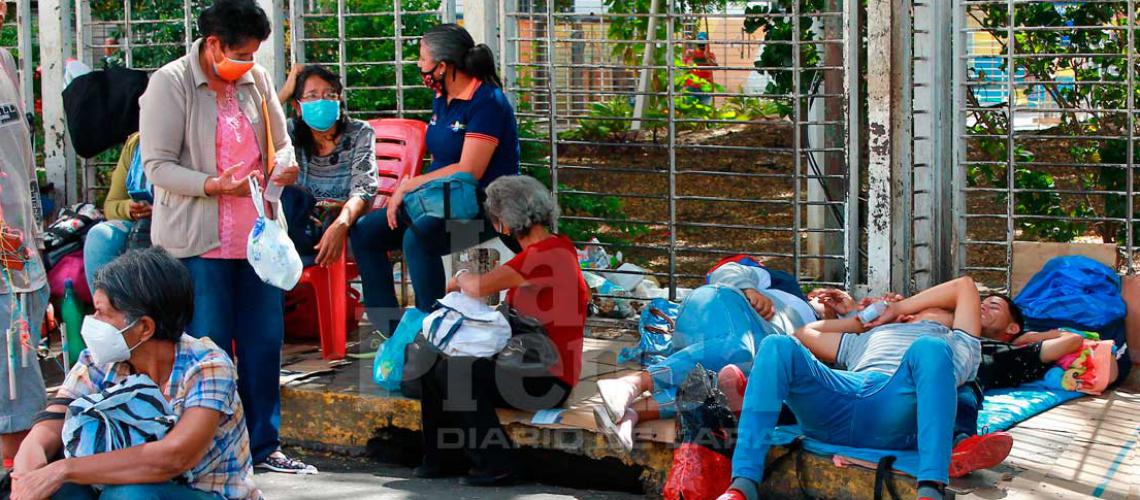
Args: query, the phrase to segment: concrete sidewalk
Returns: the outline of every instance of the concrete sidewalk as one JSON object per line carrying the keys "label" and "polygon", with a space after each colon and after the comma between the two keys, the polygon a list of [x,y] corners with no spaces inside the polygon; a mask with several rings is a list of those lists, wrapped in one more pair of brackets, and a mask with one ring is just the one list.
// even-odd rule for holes
{"label": "concrete sidewalk", "polygon": [[258,472],[255,481],[269,500],[398,499],[488,499],[560,500],[567,499],[629,500],[643,497],[630,494],[569,489],[534,483],[525,483],[503,488],[478,488],[462,486],[457,478],[427,480],[411,477],[412,469],[379,464],[365,459],[347,459],[336,457],[312,455],[292,448],[290,453],[318,467],[322,473],[316,475],[302,476]]}

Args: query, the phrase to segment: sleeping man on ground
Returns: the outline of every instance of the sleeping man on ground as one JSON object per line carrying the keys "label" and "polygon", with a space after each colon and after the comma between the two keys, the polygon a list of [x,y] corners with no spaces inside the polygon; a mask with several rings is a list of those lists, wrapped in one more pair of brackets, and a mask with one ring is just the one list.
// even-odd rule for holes
{"label": "sleeping man on ground", "polygon": [[[596,424],[613,445],[631,450],[633,443],[633,427],[639,422],[676,415],[676,389],[697,364],[714,371],[728,367],[722,377],[721,385],[743,387],[744,373],[750,366],[762,339],[771,334],[788,335],[805,325],[821,319],[833,319],[854,310],[855,304],[849,295],[839,290],[829,290],[826,300],[805,297],[794,277],[782,271],[730,262],[709,272],[709,284],[693,291],[682,303],[673,331],[672,342],[676,351],[663,361],[648,366],[646,370],[622,377],[598,381],[603,404],[594,408]],[[641,398],[646,391],[653,393],[651,397]]]}
{"label": "sleeping man on ground", "polygon": [[[755,358],[765,360],[752,366],[744,401],[733,465],[733,484],[721,498],[725,500],[757,498],[772,433],[783,405],[790,407],[806,436],[839,445],[881,449],[917,449],[919,457],[919,498],[941,499],[949,479],[957,387],[975,378],[981,358],[981,302],[973,280],[965,276],[937,286],[905,300],[890,304],[877,319],[865,325],[857,318],[816,321],[796,331],[796,336],[770,335],[761,340]],[[932,308],[954,310],[952,328],[928,319],[912,323],[895,323],[900,316],[915,315]],[[809,342],[817,347],[815,354],[804,345]],[[833,363],[838,369],[831,368],[823,363]]]}

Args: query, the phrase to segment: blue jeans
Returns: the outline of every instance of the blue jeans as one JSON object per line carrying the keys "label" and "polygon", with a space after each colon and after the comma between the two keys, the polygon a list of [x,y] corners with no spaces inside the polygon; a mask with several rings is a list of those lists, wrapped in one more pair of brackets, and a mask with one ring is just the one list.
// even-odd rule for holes
{"label": "blue jeans", "polygon": [[208,337],[235,359],[238,373],[238,390],[244,409],[254,463],[260,463],[279,448],[280,406],[279,379],[284,330],[283,319],[283,291],[261,281],[247,261],[236,259],[208,259],[196,257],[181,260],[190,272],[195,291],[194,317],[187,330],[194,338]]}
{"label": "blue jeans", "polygon": [[661,418],[671,418],[677,411],[675,401],[677,389],[698,363],[708,370],[718,371],[730,364],[735,364],[746,372],[750,369],[757,347],[762,339],[775,332],[774,328],[757,314],[741,292],[731,287],[720,285],[707,285],[694,290],[684,301],[679,311],[673,341],[679,350],[660,362],[646,368],[654,383],[653,396],[659,406]]}
{"label": "blue jeans", "polygon": [[947,483],[955,415],[956,392],[952,350],[943,338],[920,337],[907,350],[897,371],[890,376],[877,372],[849,372],[830,369],[817,359],[793,337],[769,336],[761,342],[756,358],[764,361],[753,366],[746,391],[733,464],[733,476],[762,482],[765,462],[771,443],[771,432],[775,426],[783,403],[787,404],[796,416],[805,435],[816,440],[843,446],[880,449],[918,450],[920,463],[917,480]]}
{"label": "blue jeans", "polygon": [[415,307],[428,313],[434,309],[436,301],[445,295],[447,279],[441,257],[453,252],[474,246],[490,238],[485,221],[481,218],[470,221],[447,221],[435,219],[418,224],[415,230],[408,227],[402,216],[396,229],[390,229],[387,220],[387,208],[381,208],[360,218],[350,231],[350,240],[363,285],[363,302],[371,323],[386,333],[393,333],[402,315],[396,296],[393,278],[393,268],[388,256],[389,251],[402,248],[407,267],[406,274],[410,278],[415,294]]}
{"label": "blue jeans", "polygon": [[203,500],[216,500],[221,497],[214,494],[172,482],[163,483],[120,485],[112,485],[104,487],[101,492],[89,486],[66,483],[50,499],[55,500]]}
{"label": "blue jeans", "polygon": [[112,220],[97,224],[89,230],[85,238],[83,253],[85,272],[87,283],[93,287],[94,283],[94,276],[96,272],[122,254],[126,248],[128,234],[134,225],[134,221],[122,220]]}

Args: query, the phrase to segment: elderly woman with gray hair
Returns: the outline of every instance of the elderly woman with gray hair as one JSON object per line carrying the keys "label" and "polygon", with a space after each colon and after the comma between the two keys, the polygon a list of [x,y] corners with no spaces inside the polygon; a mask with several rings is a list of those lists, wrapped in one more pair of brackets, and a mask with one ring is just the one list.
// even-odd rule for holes
{"label": "elderly woman with gray hair", "polygon": [[418,66],[424,83],[435,95],[424,142],[432,160],[419,174],[402,179],[384,206],[360,218],[349,233],[354,256],[371,256],[357,261],[363,285],[363,302],[370,322],[384,334],[392,334],[402,314],[395,292],[392,262],[386,257],[389,250],[402,249],[407,264],[405,270],[415,291],[415,307],[429,313],[445,294],[446,277],[440,257],[476,245],[493,237],[486,221],[470,224],[463,220],[424,217],[414,223],[408,218],[403,198],[428,182],[459,174],[467,174],[477,180],[482,190],[498,177],[519,174],[519,145],[517,121],[509,100],[503,90],[491,48],[484,44],[477,44],[465,29],[455,24],[442,24],[425,31],[420,42]]}
{"label": "elderly woman with gray hair", "polygon": [[550,230],[558,214],[558,207],[551,193],[534,178],[523,176],[504,176],[491,183],[486,190],[485,210],[496,231],[517,241],[523,249],[513,259],[485,274],[461,273],[451,280],[447,288],[472,297],[486,297],[507,289],[507,303],[520,315],[538,319],[559,357],[544,375],[524,374],[494,359],[482,358],[442,357],[422,379],[422,423],[425,441],[424,463],[414,473],[420,477],[440,477],[453,470],[466,470],[446,458],[442,450],[456,448],[455,444],[477,444],[464,449],[473,466],[463,482],[470,485],[493,486],[510,482],[515,474],[508,454],[511,444],[497,417],[495,407],[509,407],[531,411],[561,406],[577,383],[581,372],[583,337],[589,293],[578,264],[576,250],[569,239]]}

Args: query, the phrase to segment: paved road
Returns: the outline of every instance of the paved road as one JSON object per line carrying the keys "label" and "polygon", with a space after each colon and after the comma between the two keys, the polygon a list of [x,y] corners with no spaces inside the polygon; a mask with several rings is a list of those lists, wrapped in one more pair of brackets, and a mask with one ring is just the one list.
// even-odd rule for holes
{"label": "paved road", "polygon": [[629,500],[643,497],[630,494],[569,489],[532,483],[503,488],[476,488],[461,486],[456,478],[425,480],[412,477],[410,468],[378,464],[364,459],[346,459],[335,457],[297,456],[320,468],[321,474],[311,476],[299,476],[258,472],[256,482],[269,500],[414,499],[496,499],[555,500],[570,499]]}

